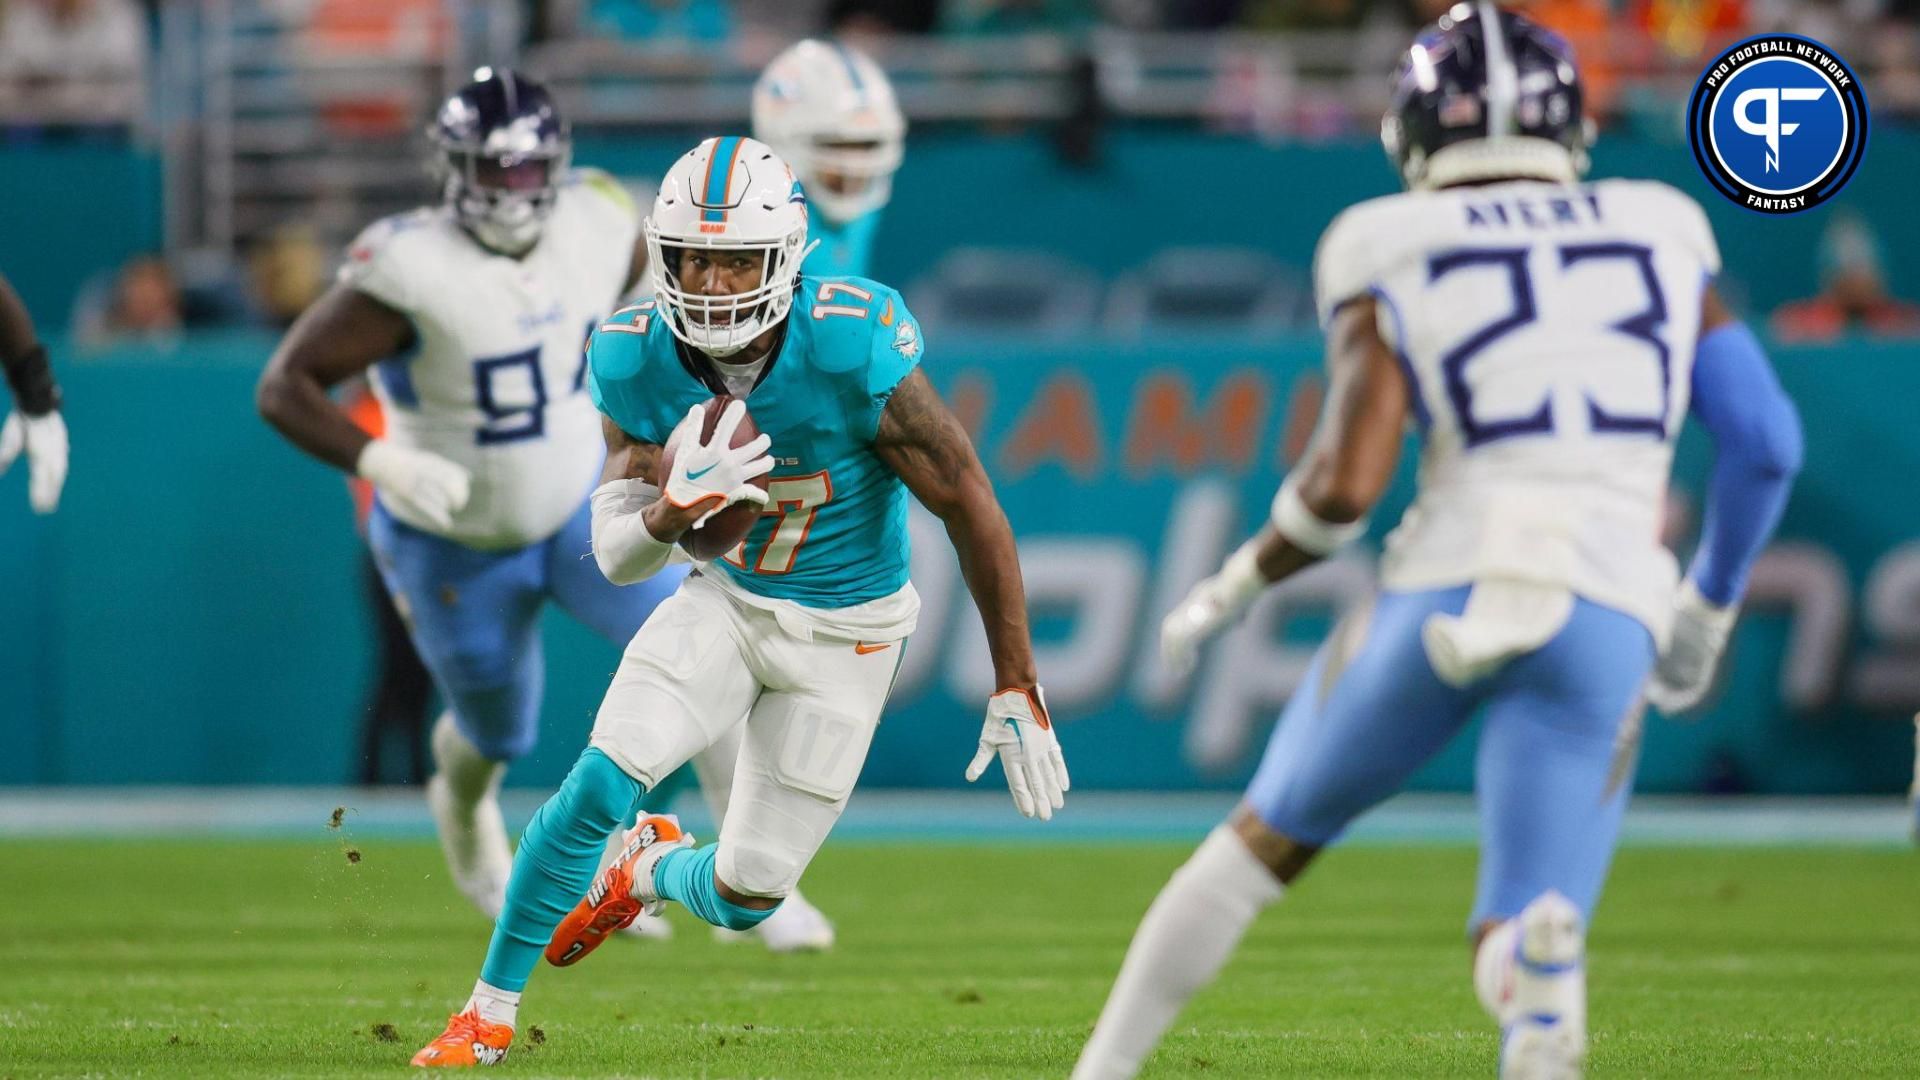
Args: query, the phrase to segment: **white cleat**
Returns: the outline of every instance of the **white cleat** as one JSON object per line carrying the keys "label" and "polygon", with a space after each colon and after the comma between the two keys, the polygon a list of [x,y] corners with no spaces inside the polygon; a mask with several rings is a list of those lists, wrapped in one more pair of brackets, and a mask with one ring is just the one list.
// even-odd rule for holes
{"label": "white cleat", "polygon": [[436,774],[426,784],[427,799],[450,875],[458,891],[488,919],[497,919],[504,905],[504,896],[513,865],[498,804],[490,793],[473,806],[462,806],[444,775]]}
{"label": "white cleat", "polygon": [[632,924],[622,929],[620,933],[636,939],[659,942],[670,940],[674,932],[672,924],[662,915],[651,915],[643,911]]}
{"label": "white cleat", "polygon": [[1576,907],[1560,893],[1549,891],[1530,903],[1516,919],[1508,989],[1502,1012],[1503,1033],[1500,1068],[1500,1080],[1581,1080],[1587,1051],[1584,963],[1584,924]]}
{"label": "white cleat", "polygon": [[773,914],[751,931],[735,931],[720,927],[714,927],[715,940],[725,943],[743,942],[751,936],[757,936],[769,951],[780,954],[828,951],[835,944],[835,931],[831,922],[796,890]]}

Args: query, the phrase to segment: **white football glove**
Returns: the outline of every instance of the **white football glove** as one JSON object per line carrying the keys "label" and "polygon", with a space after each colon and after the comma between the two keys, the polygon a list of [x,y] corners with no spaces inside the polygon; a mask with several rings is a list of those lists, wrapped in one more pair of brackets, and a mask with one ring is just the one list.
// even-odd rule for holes
{"label": "white football glove", "polygon": [[977,780],[997,753],[1017,809],[1025,816],[1049,820],[1056,809],[1062,808],[1070,782],[1059,743],[1049,721],[1042,690],[1036,686],[1033,690],[1005,689],[989,698],[983,730],[976,754],[964,774],[969,783]]}
{"label": "white football glove", "polygon": [[1173,676],[1183,676],[1193,668],[1199,648],[1207,639],[1238,618],[1269,584],[1258,568],[1254,543],[1250,542],[1235,551],[1217,573],[1199,582],[1165,617],[1161,625],[1160,643],[1163,662]]}
{"label": "white football glove", "polygon": [[1738,604],[1721,607],[1704,598],[1689,578],[1675,591],[1673,620],[1668,643],[1657,660],[1646,688],[1646,700],[1668,715],[1684,712],[1698,704],[1712,685],[1714,674],[1738,614]]}
{"label": "white football glove", "polygon": [[742,501],[765,507],[769,495],[751,482],[772,470],[774,461],[767,453],[772,439],[765,432],[739,447],[730,447],[731,438],[746,415],[745,403],[735,398],[723,410],[710,439],[703,444],[698,437],[703,423],[705,404],[695,405],[668,439],[674,450],[673,468],[661,495],[671,504],[684,511],[703,506],[708,514]]}
{"label": "white football glove", "polygon": [[8,415],[4,425],[0,425],[0,473],[4,473],[24,449],[28,459],[30,504],[37,514],[51,514],[57,507],[68,471],[69,445],[67,428],[59,411],[53,410],[39,416],[27,416],[16,410]]}
{"label": "white football glove", "polygon": [[376,439],[366,445],[356,463],[356,473],[372,483],[382,497],[441,530],[450,529],[454,515],[466,505],[470,496],[471,478],[466,468],[437,454]]}

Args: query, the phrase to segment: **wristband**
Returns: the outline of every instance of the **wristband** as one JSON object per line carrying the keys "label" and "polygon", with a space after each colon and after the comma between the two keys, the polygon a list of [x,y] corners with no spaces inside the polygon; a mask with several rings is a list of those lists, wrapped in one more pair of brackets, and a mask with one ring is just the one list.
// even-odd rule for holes
{"label": "wristband", "polygon": [[1317,557],[1325,556],[1365,534],[1368,522],[1365,517],[1350,523],[1329,522],[1314,513],[1299,495],[1294,483],[1294,477],[1290,475],[1277,492],[1271,505],[1271,521],[1278,532],[1298,549]]}

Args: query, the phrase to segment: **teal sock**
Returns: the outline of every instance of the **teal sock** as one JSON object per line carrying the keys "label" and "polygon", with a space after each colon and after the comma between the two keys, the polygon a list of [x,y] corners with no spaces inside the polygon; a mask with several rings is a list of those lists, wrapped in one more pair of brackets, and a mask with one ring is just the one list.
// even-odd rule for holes
{"label": "teal sock", "polygon": [[611,832],[630,821],[644,788],[599,750],[590,747],[576,762],[557,792],[537,810],[521,837],[501,910],[480,976],[487,983],[504,991],[521,992],[558,924],[589,890]]}
{"label": "teal sock", "polygon": [[692,769],[684,766],[671,773],[643,796],[639,804],[639,812],[643,814],[663,814],[670,813],[673,805],[680,794],[692,786],[694,777]]}
{"label": "teal sock", "polygon": [[703,848],[673,850],[661,857],[654,870],[654,887],[662,898],[676,901],[708,923],[734,930],[750,929],[769,917],[777,907],[762,910],[733,904],[719,894],[713,870],[718,846],[711,844]]}

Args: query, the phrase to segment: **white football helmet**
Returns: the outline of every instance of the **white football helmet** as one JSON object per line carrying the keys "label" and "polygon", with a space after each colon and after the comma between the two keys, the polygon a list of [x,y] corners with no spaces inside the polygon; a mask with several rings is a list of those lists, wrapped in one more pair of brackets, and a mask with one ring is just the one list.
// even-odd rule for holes
{"label": "white football helmet", "polygon": [[[788,315],[804,258],[809,251],[807,198],[789,166],[764,143],[737,135],[706,139],[674,164],[662,180],[651,216],[645,222],[650,274],[660,309],[675,337],[712,357],[733,355]],[[682,248],[724,252],[757,251],[764,254],[759,285],[737,294],[718,296],[686,291],[678,278]]]}
{"label": "white football helmet", "polygon": [[755,137],[769,144],[792,165],[814,207],[832,223],[846,223],[884,206],[890,197],[892,177],[902,163],[906,123],[884,71],[865,54],[839,43],[808,38],[788,48],[769,64],[754,87],[751,116]]}

